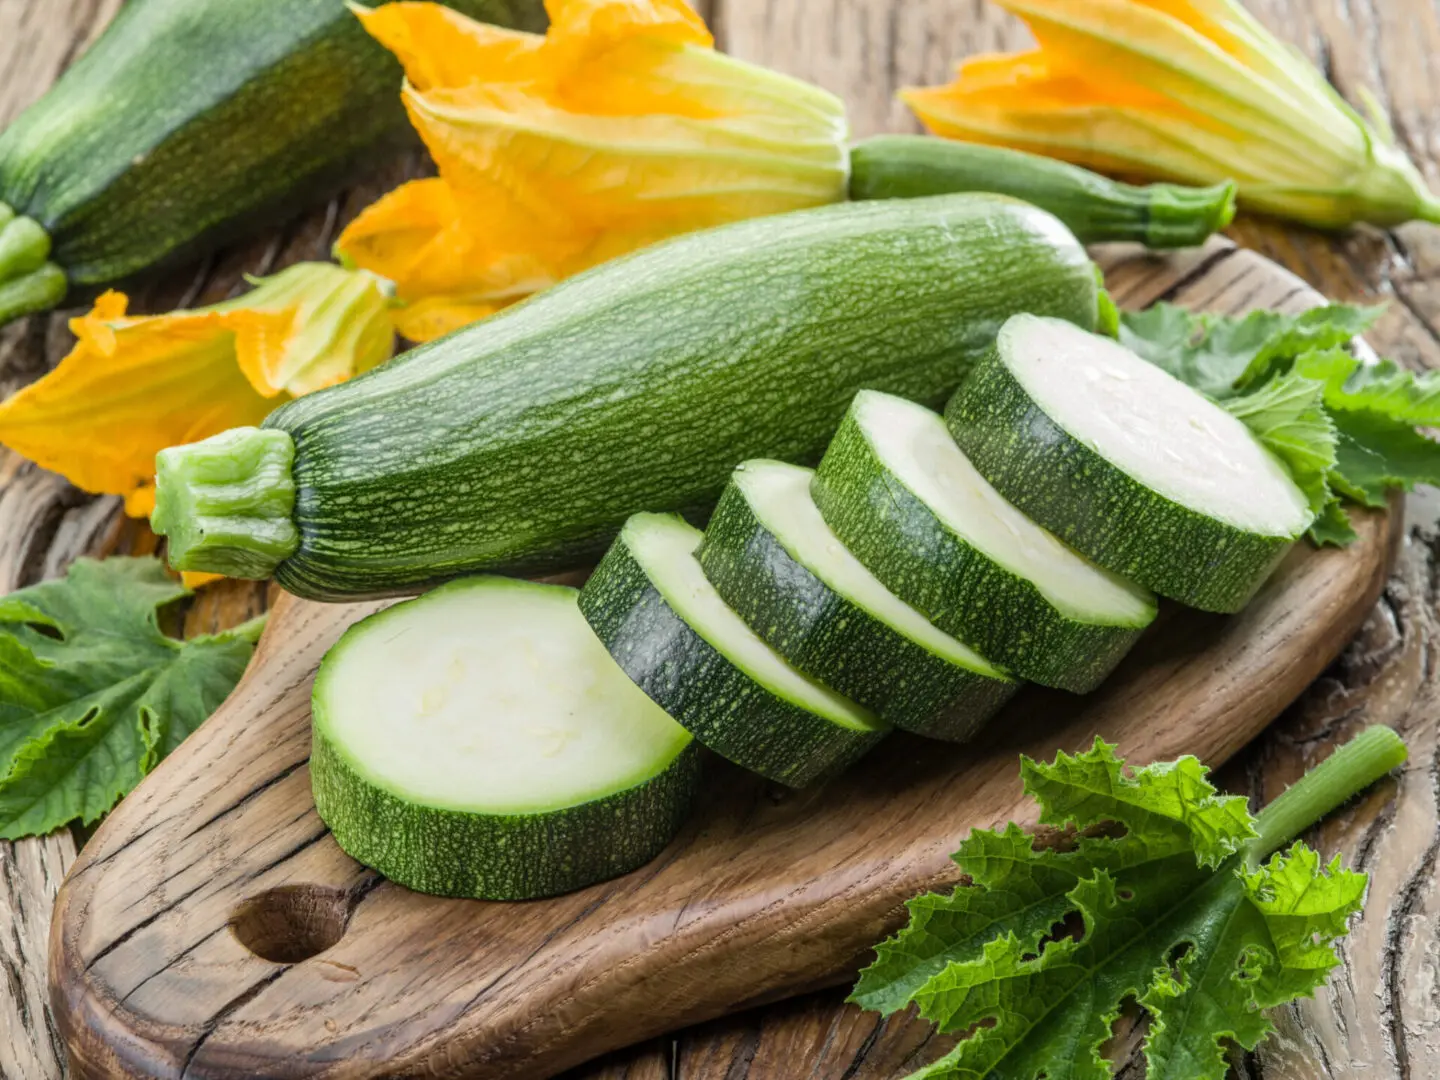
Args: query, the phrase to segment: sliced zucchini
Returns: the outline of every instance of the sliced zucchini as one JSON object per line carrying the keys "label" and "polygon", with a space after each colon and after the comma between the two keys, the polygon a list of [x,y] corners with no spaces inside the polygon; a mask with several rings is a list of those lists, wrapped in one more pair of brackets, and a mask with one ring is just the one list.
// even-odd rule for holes
{"label": "sliced zucchini", "polygon": [[820,465],[811,490],[823,517],[847,548],[895,594],[921,611],[940,628],[1021,677],[1078,693],[1093,689],[1112,670],[1156,613],[1155,597],[1147,590],[1091,563],[1024,516],[989,485],[957,447],[940,416],[925,407],[888,394],[866,391],[858,393]]}
{"label": "sliced zucchini", "polygon": [[1230,613],[1243,607],[1313,520],[1307,501],[1286,470],[1252,435],[1245,424],[1192,388],[1113,341],[1047,318],[1020,315],[1006,322],[993,349],[953,397],[945,413],[951,433],[989,483],[1026,514],[1096,562],[1189,606]]}
{"label": "sliced zucchini", "polygon": [[810,676],[872,710],[895,726],[928,736],[958,741],[968,738],[1017,690],[1019,684],[896,596],[849,552],[822,518],[810,494],[812,469],[766,460],[745,462],[736,470],[709,523],[699,554],[700,565],[722,599],[781,656]]}
{"label": "sliced zucchini", "polygon": [[626,679],[579,614],[575,589],[486,576],[460,580],[366,618],[347,631],[321,664],[313,692],[312,784],[317,810],[344,851],[399,883],[427,893],[492,899],[525,899],[565,892],[628,872],[655,857],[681,827],[697,783],[699,757],[691,736]]}
{"label": "sliced zucchini", "polygon": [[641,513],[631,517],[581,593],[580,609],[620,666],[641,689],[706,746],[735,763],[772,780],[797,788],[840,770],[873,747],[888,727],[866,710],[796,670],[762,640],[727,606],[706,578],[695,556],[703,535],[676,515]]}

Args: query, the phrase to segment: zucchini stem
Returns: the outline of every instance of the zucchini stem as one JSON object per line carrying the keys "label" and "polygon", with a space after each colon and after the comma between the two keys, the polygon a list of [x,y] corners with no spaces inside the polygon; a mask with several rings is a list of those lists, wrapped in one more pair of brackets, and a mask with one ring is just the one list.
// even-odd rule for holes
{"label": "zucchini stem", "polygon": [[68,280],[63,270],[55,264],[46,262],[36,269],[11,280],[0,279],[0,326],[25,315],[46,311],[54,308],[62,302],[68,290]]}
{"label": "zucchini stem", "polygon": [[1407,760],[1408,750],[1403,740],[1391,728],[1375,724],[1339,748],[1262,810],[1257,819],[1257,834],[1245,849],[1247,862],[1254,865],[1283,846],[1338,807]]}
{"label": "zucchini stem", "polygon": [[298,548],[298,532],[292,519],[296,491],[292,474],[294,444],[287,432],[242,426],[201,441],[164,450],[156,456],[156,505],[150,522],[155,532],[167,538],[169,563],[175,570],[208,572],[243,578],[267,578]]}
{"label": "zucchini stem", "polygon": [[1084,243],[1135,241],[1157,249],[1196,246],[1232,221],[1236,208],[1236,185],[1230,181],[1205,188],[1162,183],[1139,186],[1123,183],[1065,162],[1008,148],[915,135],[882,135],[863,140],[851,149],[850,199],[910,198],[961,192],[990,192],[1019,198],[1053,214]]}
{"label": "zucchini stem", "polygon": [[9,205],[0,202],[0,325],[24,315],[53,308],[62,301],[68,287],[66,276],[61,268],[48,260],[51,250],[51,241],[47,232],[32,218],[17,215]]}

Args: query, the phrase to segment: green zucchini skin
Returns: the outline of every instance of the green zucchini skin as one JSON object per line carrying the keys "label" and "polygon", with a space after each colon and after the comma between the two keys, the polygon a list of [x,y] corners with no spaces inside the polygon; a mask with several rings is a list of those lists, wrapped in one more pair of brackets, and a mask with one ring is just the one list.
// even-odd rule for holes
{"label": "green zucchini skin", "polygon": [[874,747],[887,732],[883,727],[869,732],[845,728],[778,696],[735,666],[674,611],[627,548],[622,533],[581,591],[580,610],[623,671],[654,701],[707,748],[750,771],[796,789],[838,773]]}
{"label": "green zucchini skin", "polygon": [[[399,98],[403,71],[388,51],[370,38],[342,0],[127,0],[103,34],[48,92],[0,135],[0,202],[43,225],[53,243],[51,255],[74,285],[97,286],[212,247],[266,218],[295,209],[298,201],[328,193],[356,172],[414,139]],[[448,6],[497,25],[538,31],[546,25],[541,0],[451,0]]]}
{"label": "green zucchini skin", "polygon": [[706,575],[721,596],[762,639],[799,670],[871,710],[896,727],[933,738],[959,742],[970,739],[1019,688],[1018,681],[991,677],[955,664],[906,637],[823,582],[788,552],[780,539],[761,523],[741,491],[732,483],[723,494],[708,525],[698,557]]}
{"label": "green zucchini skin", "polygon": [[1204,188],[1162,183],[1139,186],[1122,183],[1065,162],[1011,149],[926,136],[884,135],[861,141],[851,149],[850,197],[857,200],[919,197],[958,192],[992,192],[1016,197],[1053,213],[1085,243],[1130,241],[1158,249],[1196,246],[1233,220],[1236,207],[1236,186],[1233,182]]}
{"label": "green zucchini skin", "polygon": [[[345,852],[403,886],[434,895],[501,900],[533,899],[571,891],[633,871],[658,855],[681,828],[699,778],[701,758],[693,741],[661,772],[630,789],[547,815],[477,815],[409,803],[360,775],[319,723],[314,726],[310,770],[317,812]],[[572,859],[558,864],[553,854],[558,847],[571,853]],[[423,851],[414,841],[425,836]]]}
{"label": "green zucchini skin", "polygon": [[1082,247],[1052,215],[997,195],[961,195],[842,205],[754,220],[681,237],[579,275],[516,306],[338,386],[304,396],[277,409],[263,424],[293,437],[298,547],[275,571],[282,586],[305,597],[334,600],[399,593],[478,569],[540,574],[594,559],[634,510],[701,512],[714,503],[737,462],[758,457],[815,462],[857,390],[870,386],[940,407],[1012,313],[1037,310],[1093,329],[1100,309],[1095,271]]}
{"label": "green zucchini skin", "polygon": [[946,424],[957,443],[992,486],[1029,517],[1099,565],[1191,607],[1230,614],[1243,608],[1293,546],[1296,537],[1265,535],[1240,529],[1191,509],[1149,489],[1070,434],[1036,404],[1003,362],[997,349],[992,349],[951,399],[945,410]]}
{"label": "green zucchini skin", "polygon": [[1099,685],[1127,653],[1150,620],[1140,625],[1109,625],[1077,621],[1057,610],[1034,584],[997,563],[945,526],[932,511],[880,461],[853,415],[847,414],[817,471],[811,490],[824,518],[848,549],[895,594],[925,614],[935,625],[1021,677],[1051,687],[1084,694]]}

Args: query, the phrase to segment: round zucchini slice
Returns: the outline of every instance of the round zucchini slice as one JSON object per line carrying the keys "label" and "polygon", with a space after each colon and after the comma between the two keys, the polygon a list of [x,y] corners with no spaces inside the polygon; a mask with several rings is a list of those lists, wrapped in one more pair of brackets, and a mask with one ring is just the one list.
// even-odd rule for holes
{"label": "round zucchini slice", "polygon": [[1023,515],[991,487],[957,447],[940,416],[928,408],[888,394],[864,390],[856,396],[817,471],[811,490],[823,517],[843,543],[887,587],[945,631],[1024,679],[1076,692],[1092,690],[1113,669],[1156,614],[1156,599],[1148,590],[1090,562]]}
{"label": "round zucchini slice", "polygon": [[579,613],[575,589],[487,576],[459,580],[370,616],[349,629],[322,662],[313,690],[312,784],[318,812],[345,852],[400,884],[426,893],[500,900],[528,899],[569,891],[634,870],[658,854],[681,827],[697,784],[699,759],[691,736],[626,679]]}
{"label": "round zucchini slice", "polygon": [[812,469],[768,460],[747,461],[736,470],[709,523],[699,554],[701,566],[723,600],[778,653],[806,674],[873,711],[898,728],[957,742],[971,737],[1016,690],[1020,684],[958,640],[942,631],[883,585],[842,543],[821,517],[810,493]]}
{"label": "round zucchini slice", "polygon": [[1022,314],[1006,321],[994,348],[972,372],[946,408],[946,421],[953,436],[985,479],[1026,514],[1097,563],[1187,605],[1211,611],[1233,612],[1244,606],[1314,519],[1307,500],[1281,463],[1258,442],[1243,422],[1198,392],[1116,342],[1052,319]]}
{"label": "round zucchini slice", "polygon": [[676,515],[642,513],[631,517],[581,593],[580,608],[619,665],[641,689],[707,747],[742,767],[794,788],[836,773],[872,748],[889,727],[865,709],[801,673],[764,642],[718,595],[695,557],[703,535]]}

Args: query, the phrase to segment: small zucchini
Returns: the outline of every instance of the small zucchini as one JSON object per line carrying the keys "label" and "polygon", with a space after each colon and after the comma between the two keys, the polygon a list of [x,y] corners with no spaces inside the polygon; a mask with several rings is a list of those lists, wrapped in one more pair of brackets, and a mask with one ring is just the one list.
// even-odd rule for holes
{"label": "small zucchini", "polygon": [[851,199],[911,198],[958,192],[989,192],[1016,197],[1053,213],[1084,243],[1132,241],[1157,249],[1195,246],[1230,223],[1236,210],[1236,186],[1233,182],[1202,188],[1163,183],[1136,186],[1114,181],[1085,169],[1050,158],[1010,149],[928,136],[882,135],[859,142],[851,151]]}
{"label": "small zucchini", "polygon": [[946,421],[957,443],[992,486],[1029,516],[1095,562],[1187,605],[1221,613],[1242,608],[1314,519],[1307,501],[1284,467],[1253,436],[1245,424],[1189,386],[1110,339],[1082,332],[1054,320],[1020,315],[1005,324],[991,353],[978,365],[947,406]]}

